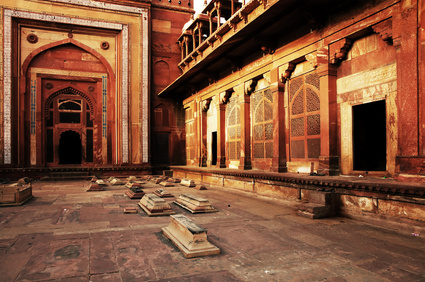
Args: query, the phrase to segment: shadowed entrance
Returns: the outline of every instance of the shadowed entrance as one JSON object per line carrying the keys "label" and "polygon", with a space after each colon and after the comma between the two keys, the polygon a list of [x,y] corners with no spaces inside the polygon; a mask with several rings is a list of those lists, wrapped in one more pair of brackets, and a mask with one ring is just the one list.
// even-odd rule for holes
{"label": "shadowed entrance", "polygon": [[59,144],[59,164],[81,164],[82,158],[82,152],[81,137],[77,132],[69,130],[62,133],[60,137]]}
{"label": "shadowed entrance", "polygon": [[382,101],[374,102],[356,106],[353,107],[353,134],[354,156],[354,170],[377,171],[386,171],[386,111],[385,100]]}

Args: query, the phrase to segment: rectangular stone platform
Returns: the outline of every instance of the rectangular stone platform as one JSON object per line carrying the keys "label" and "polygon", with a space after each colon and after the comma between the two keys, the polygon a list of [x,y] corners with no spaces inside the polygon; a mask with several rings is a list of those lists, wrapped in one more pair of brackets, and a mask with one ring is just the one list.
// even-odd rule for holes
{"label": "rectangular stone platform", "polygon": [[167,191],[163,189],[157,189],[159,190],[155,190],[153,193],[158,196],[162,198],[169,197],[175,197]]}
{"label": "rectangular stone platform", "polygon": [[144,195],[142,199],[140,200],[139,205],[148,215],[149,216],[171,215],[175,213],[171,208],[167,202],[163,199],[154,194],[150,193]]}
{"label": "rectangular stone platform", "polygon": [[7,206],[22,205],[33,197],[32,192],[32,188],[31,183],[27,184],[23,184],[15,183],[14,184],[8,185],[1,185],[0,188],[0,206]]}
{"label": "rectangular stone platform", "polygon": [[170,215],[171,223],[166,227],[162,228],[164,235],[172,241],[181,251],[186,258],[191,258],[211,255],[215,255],[220,253],[220,249],[212,244],[207,240],[207,230],[203,228],[188,218],[183,215]]}
{"label": "rectangular stone platform", "polygon": [[194,180],[183,178],[185,179],[182,179],[180,183],[182,186],[191,187],[195,187],[196,185],[194,181]]}
{"label": "rectangular stone platform", "polygon": [[99,191],[104,191],[103,185],[100,185],[96,182],[90,182],[89,187],[86,191],[88,192]]}
{"label": "rectangular stone platform", "polygon": [[174,187],[174,184],[170,182],[166,181],[163,181],[159,183],[161,186],[168,187]]}
{"label": "rectangular stone platform", "polygon": [[120,179],[115,177],[111,177],[109,180],[109,181],[111,184],[112,185],[125,185],[126,183],[126,182]]}
{"label": "rectangular stone platform", "polygon": [[136,188],[130,188],[126,191],[126,195],[131,199],[138,199],[142,198],[145,194],[142,188],[138,187]]}
{"label": "rectangular stone platform", "polygon": [[204,198],[191,194],[181,194],[179,197],[174,203],[188,210],[192,213],[199,213],[214,212],[218,212],[216,211],[218,210],[211,206],[208,200]]}

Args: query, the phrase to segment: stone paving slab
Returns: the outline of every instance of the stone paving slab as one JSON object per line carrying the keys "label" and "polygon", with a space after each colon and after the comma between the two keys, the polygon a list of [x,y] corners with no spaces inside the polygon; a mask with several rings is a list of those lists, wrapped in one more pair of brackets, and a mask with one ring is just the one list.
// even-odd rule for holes
{"label": "stone paving slab", "polygon": [[[397,226],[388,225],[384,228],[360,221],[341,217],[314,220],[296,216],[296,208],[284,202],[257,197],[244,192],[227,191],[222,187],[212,187],[200,192],[180,185],[166,189],[175,196],[189,192],[209,199],[210,203],[218,209],[217,213],[193,214],[175,205],[171,205],[176,214],[182,214],[194,220],[208,231],[208,240],[221,249],[220,255],[190,259],[186,259],[177,248],[162,234],[161,229],[170,223],[169,217],[149,217],[137,206],[138,200],[132,200],[125,196],[126,187],[122,186],[106,187],[105,191],[85,193],[89,181],[68,181],[64,184],[57,182],[37,182],[32,185],[34,198],[22,206],[0,208],[0,281],[231,281],[425,281],[425,234],[413,235],[416,226],[404,227],[410,230],[399,230]],[[132,206],[137,207],[138,214],[123,214],[123,208]],[[153,191],[163,186],[151,184]],[[163,198],[170,204],[174,199]]]}

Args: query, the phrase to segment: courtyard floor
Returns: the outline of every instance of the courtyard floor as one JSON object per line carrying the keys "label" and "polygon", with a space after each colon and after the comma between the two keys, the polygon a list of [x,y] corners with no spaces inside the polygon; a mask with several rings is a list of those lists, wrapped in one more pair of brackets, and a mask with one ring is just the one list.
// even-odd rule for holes
{"label": "courtyard floor", "polygon": [[[194,214],[171,203],[175,198],[165,198],[177,214],[183,214],[208,230],[208,240],[222,251],[219,255],[188,259],[163,235],[161,229],[170,223],[169,216],[149,217],[137,205],[140,200],[131,200],[125,194],[126,188],[122,186],[109,186],[98,192],[86,192],[89,181],[42,182],[33,182],[33,199],[21,206],[0,208],[0,281],[212,281],[425,281],[425,244],[424,235],[405,230],[401,231],[391,227],[378,227],[362,221],[339,217],[315,220],[297,216],[295,208],[282,201],[257,197],[254,195],[234,190],[208,186],[208,190],[197,190],[183,186],[167,187],[148,183],[143,190],[148,193],[162,187],[176,196],[185,193],[191,193],[208,199],[219,212]],[[123,214],[124,207],[137,207],[138,214]]]}

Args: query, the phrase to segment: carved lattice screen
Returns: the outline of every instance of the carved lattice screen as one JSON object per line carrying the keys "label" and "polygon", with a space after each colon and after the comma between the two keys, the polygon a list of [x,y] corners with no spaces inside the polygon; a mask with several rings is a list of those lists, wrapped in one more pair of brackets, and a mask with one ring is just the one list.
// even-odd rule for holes
{"label": "carved lattice screen", "polygon": [[252,130],[253,150],[253,157],[258,159],[265,158],[272,158],[273,156],[273,97],[270,89],[269,88],[262,90],[258,91],[251,95]]}
{"label": "carved lattice screen", "polygon": [[189,108],[185,110],[186,131],[186,157],[187,161],[196,159],[195,158],[195,150],[196,146],[195,139],[195,131],[194,124],[193,109]]}
{"label": "carved lattice screen", "polygon": [[320,86],[319,77],[315,72],[311,72],[290,80],[289,90],[290,110],[290,151],[291,159],[301,160],[312,159],[318,159],[320,155],[320,103],[319,92]]}
{"label": "carved lattice screen", "polygon": [[228,148],[227,155],[229,160],[239,160],[241,155],[241,151],[240,142],[241,137],[240,114],[240,107],[237,103],[237,97],[231,98],[226,108],[227,126],[227,136]]}

